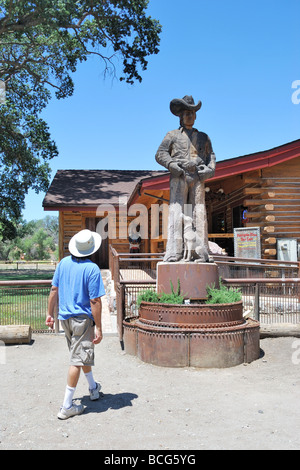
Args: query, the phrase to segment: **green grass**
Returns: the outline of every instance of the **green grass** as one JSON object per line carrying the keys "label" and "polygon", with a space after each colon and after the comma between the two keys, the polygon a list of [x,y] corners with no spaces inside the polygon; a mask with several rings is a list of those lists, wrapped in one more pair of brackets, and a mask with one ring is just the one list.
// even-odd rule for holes
{"label": "green grass", "polygon": [[[36,330],[47,330],[45,323],[50,286],[41,286],[30,288],[26,286],[18,287],[4,286],[0,288],[0,324],[4,325],[11,324],[27,324]],[[53,276],[53,271],[35,270],[12,270],[8,271],[0,271],[0,281],[11,281],[51,280]]]}
{"label": "green grass", "polygon": [[0,281],[5,281],[16,280],[14,281],[23,280],[51,280],[53,277],[54,271],[34,270],[28,270],[20,271],[14,270],[12,271],[0,271]]}

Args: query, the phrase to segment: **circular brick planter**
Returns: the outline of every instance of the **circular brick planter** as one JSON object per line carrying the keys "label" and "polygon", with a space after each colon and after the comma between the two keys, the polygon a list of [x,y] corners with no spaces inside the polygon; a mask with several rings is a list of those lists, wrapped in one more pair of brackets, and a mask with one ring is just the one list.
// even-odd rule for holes
{"label": "circular brick planter", "polygon": [[254,320],[244,320],[242,302],[227,304],[205,304],[177,305],[141,302],[138,319],[128,319],[124,321],[124,344],[126,353],[138,356],[142,361],[160,366],[175,367],[183,367],[190,366],[208,368],[215,368],[231,367],[246,362],[251,362],[258,359],[260,353],[259,342],[259,323]]}

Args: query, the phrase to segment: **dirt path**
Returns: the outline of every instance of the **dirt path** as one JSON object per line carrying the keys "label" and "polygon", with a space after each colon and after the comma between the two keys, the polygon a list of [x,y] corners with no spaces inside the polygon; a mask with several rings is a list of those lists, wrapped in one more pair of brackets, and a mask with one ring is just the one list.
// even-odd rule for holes
{"label": "dirt path", "polygon": [[104,397],[98,402],[89,402],[85,380],[82,376],[75,395],[87,407],[83,415],[64,421],[59,421],[56,416],[63,397],[68,360],[68,354],[64,336],[33,335],[33,344],[27,345],[0,347],[0,449],[75,449],[134,450],[139,449],[156,450],[245,449],[300,449],[300,363],[300,341],[294,338],[268,338],[261,341],[262,357],[254,363],[221,370],[211,369],[207,370],[190,368],[178,369],[162,368],[143,363],[136,358],[126,355],[121,349],[117,337],[106,336],[101,344],[97,347],[95,377],[101,381]]}

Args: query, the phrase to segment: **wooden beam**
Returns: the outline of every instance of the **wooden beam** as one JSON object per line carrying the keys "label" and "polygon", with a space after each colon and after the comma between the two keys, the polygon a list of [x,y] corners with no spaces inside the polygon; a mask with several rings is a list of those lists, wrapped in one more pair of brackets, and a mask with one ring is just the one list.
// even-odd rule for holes
{"label": "wooden beam", "polygon": [[247,218],[260,218],[265,216],[265,212],[247,212]]}
{"label": "wooden beam", "polygon": [[[260,213],[252,213],[254,214],[249,213],[248,215],[247,213],[247,218],[255,218],[259,219],[263,218],[265,222],[269,222],[275,222],[276,220],[275,216],[269,215],[271,216],[264,216],[264,214]],[[260,223],[260,222],[257,222],[257,223]],[[262,223],[265,223],[263,222],[261,222]]]}
{"label": "wooden beam", "polygon": [[265,238],[265,242],[269,244],[276,244],[277,241],[275,237],[270,237],[266,239]]}
{"label": "wooden beam", "polygon": [[275,256],[277,254],[277,250],[275,249],[268,249],[270,248],[266,249],[265,248],[264,253],[267,255],[271,256]]}
{"label": "wooden beam", "polygon": [[262,190],[261,188],[244,188],[243,192],[244,192],[245,195],[252,195],[250,194],[257,195],[261,195],[262,197],[273,198],[275,197],[276,193],[274,192]]}
{"label": "wooden beam", "polygon": [[30,343],[31,339],[31,327],[28,325],[0,325],[0,340],[7,344],[17,344]]}
{"label": "wooden beam", "polygon": [[266,210],[270,211],[274,210],[274,204],[267,203],[269,202],[265,200],[251,199],[247,199],[243,201],[243,205],[246,207],[251,206],[264,206]]}
{"label": "wooden beam", "polygon": [[234,234],[232,233],[211,233],[213,234],[208,234],[208,238],[234,238]]}
{"label": "wooden beam", "polygon": [[243,178],[245,183],[248,184],[260,184],[262,180],[260,177],[254,177],[244,176],[244,178]]}
{"label": "wooden beam", "polygon": [[284,336],[300,337],[300,324],[290,324],[282,323],[274,324],[276,323],[270,324],[265,324],[261,323],[260,326],[260,336],[261,338],[268,337],[286,337]]}

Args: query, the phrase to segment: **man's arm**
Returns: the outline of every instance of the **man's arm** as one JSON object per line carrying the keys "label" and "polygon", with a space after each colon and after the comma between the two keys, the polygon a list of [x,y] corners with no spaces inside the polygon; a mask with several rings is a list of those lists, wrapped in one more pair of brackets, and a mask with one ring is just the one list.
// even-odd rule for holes
{"label": "man's arm", "polygon": [[58,301],[58,287],[52,286],[48,300],[48,313],[46,319],[46,325],[53,329],[54,321],[54,314]]}
{"label": "man's arm", "polygon": [[216,157],[213,150],[211,142],[208,136],[206,134],[205,151],[205,163],[199,163],[201,164],[197,167],[199,178],[200,176],[200,180],[205,180],[210,178],[214,176],[216,167]]}
{"label": "man's arm", "polygon": [[91,308],[92,315],[95,322],[95,337],[93,341],[94,344],[99,344],[101,341],[103,337],[102,332],[102,302],[101,297],[97,297],[99,298],[92,299],[90,300]]}
{"label": "man's arm", "polygon": [[184,174],[184,170],[179,166],[177,162],[172,159],[171,154],[171,149],[173,141],[173,130],[166,135],[158,149],[155,158],[158,163],[163,166],[168,170],[175,176],[179,176]]}

